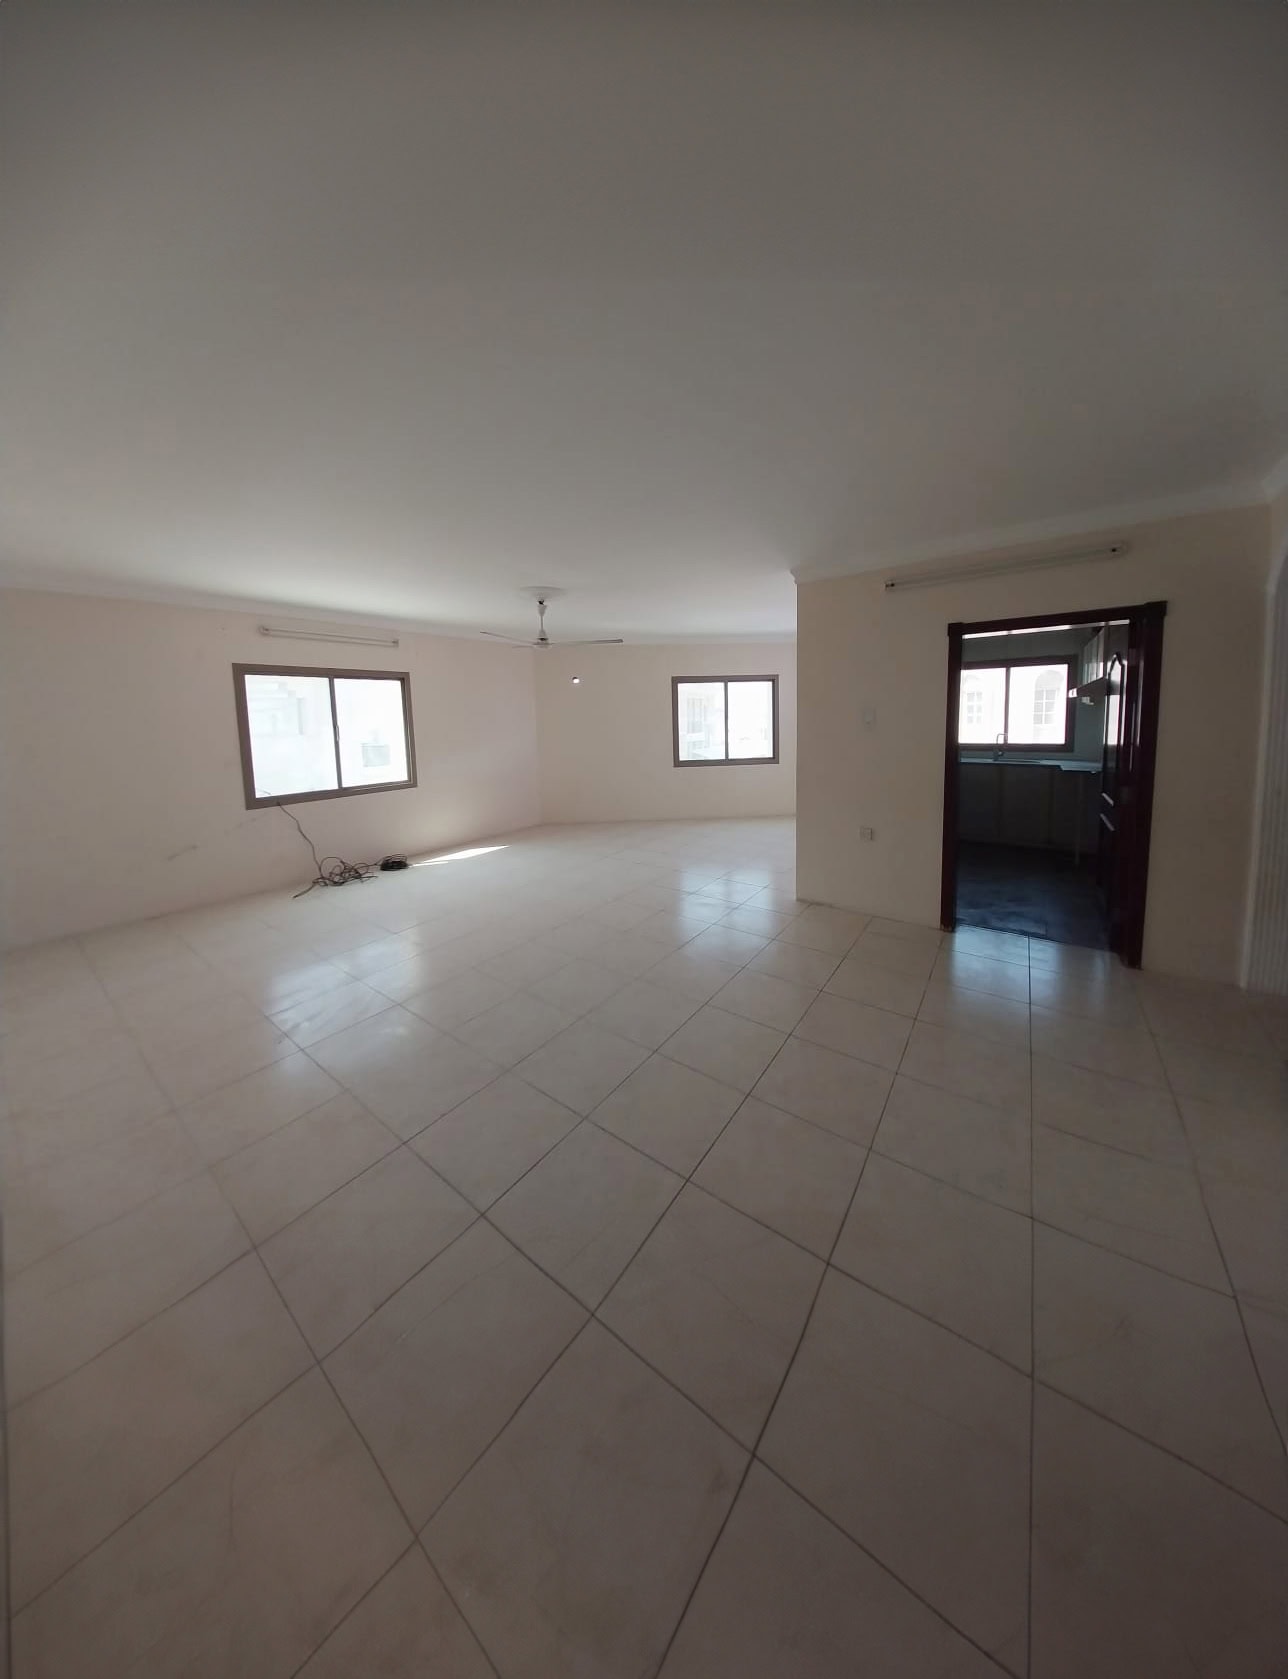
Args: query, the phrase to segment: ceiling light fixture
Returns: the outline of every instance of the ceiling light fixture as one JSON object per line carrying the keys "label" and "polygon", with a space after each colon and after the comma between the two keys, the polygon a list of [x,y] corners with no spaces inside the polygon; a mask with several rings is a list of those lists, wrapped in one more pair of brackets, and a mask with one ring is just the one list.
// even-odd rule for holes
{"label": "ceiling light fixture", "polygon": [[886,592],[965,581],[1049,568],[1089,560],[1103,560],[1120,558],[1129,552],[1130,546],[1125,540],[1099,547],[960,568],[950,568],[885,580],[884,587]]}
{"label": "ceiling light fixture", "polygon": [[287,629],[260,624],[257,632],[266,637],[341,644],[347,644],[396,648],[401,644],[396,636],[373,636]]}

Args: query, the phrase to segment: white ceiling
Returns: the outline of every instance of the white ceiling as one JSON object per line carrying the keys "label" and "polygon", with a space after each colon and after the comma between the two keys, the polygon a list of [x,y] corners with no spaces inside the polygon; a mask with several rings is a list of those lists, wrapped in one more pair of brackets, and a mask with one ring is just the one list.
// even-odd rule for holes
{"label": "white ceiling", "polygon": [[794,567],[858,567],[980,531],[1256,481],[1288,450],[1288,12],[1277,0],[1077,6],[1051,3],[578,6],[250,0],[10,0],[4,11],[0,562],[9,578],[141,593],[181,591],[462,627],[528,628],[521,585],[548,582],[572,591],[550,616],[554,634],[735,635],[791,631]]}

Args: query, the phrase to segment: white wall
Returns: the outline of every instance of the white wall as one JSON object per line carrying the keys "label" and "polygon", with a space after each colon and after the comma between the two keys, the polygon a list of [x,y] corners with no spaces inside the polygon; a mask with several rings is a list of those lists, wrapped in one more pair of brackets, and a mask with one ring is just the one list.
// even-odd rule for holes
{"label": "white wall", "polygon": [[[1164,641],[1160,730],[1144,956],[1147,967],[1227,981],[1238,978],[1249,871],[1270,532],[1265,506],[1173,520],[1111,533],[1129,536],[1133,549],[1124,559],[885,593],[882,572],[801,584],[798,592],[799,716],[798,889],[801,896],[930,925],[938,923],[948,623],[1113,607],[1161,598],[1169,602]],[[859,842],[860,824],[875,828],[874,842]],[[878,712],[875,727],[859,721],[868,706]]]}
{"label": "white wall", "polygon": [[1288,995],[1288,493],[1286,489],[1270,503],[1269,563],[1266,659],[1262,704],[1253,881],[1245,945],[1244,981],[1253,989]]}
{"label": "white wall", "polygon": [[0,942],[19,944],[307,879],[313,866],[297,832],[281,811],[245,809],[231,675],[233,662],[333,665],[410,671],[419,787],[292,806],[320,850],[359,859],[439,847],[533,824],[539,819],[533,655],[524,650],[401,632],[397,650],[268,640],[256,634],[256,616],[49,593],[0,591]]}
{"label": "white wall", "polygon": [[[795,808],[796,756],[796,649],[792,642],[697,646],[684,644],[550,649],[537,656],[542,816],[548,822],[705,817],[739,817],[791,814]],[[675,767],[673,762],[671,678],[719,675],[779,675],[779,764],[773,765]]]}

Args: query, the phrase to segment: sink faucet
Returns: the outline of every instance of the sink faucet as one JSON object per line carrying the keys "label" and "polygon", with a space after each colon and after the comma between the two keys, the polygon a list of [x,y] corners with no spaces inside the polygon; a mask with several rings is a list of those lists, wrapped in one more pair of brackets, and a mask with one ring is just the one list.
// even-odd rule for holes
{"label": "sink faucet", "polygon": [[995,745],[993,755],[994,761],[1000,761],[1003,756],[1004,732],[998,732],[995,737]]}

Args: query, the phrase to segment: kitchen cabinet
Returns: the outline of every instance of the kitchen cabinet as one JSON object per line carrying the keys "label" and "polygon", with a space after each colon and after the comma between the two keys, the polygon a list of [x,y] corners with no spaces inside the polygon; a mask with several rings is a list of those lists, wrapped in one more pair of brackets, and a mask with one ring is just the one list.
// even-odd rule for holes
{"label": "kitchen cabinet", "polygon": [[958,831],[962,839],[984,843],[998,843],[1000,839],[1001,806],[1000,801],[1000,765],[989,763],[962,763],[959,768]]}
{"label": "kitchen cabinet", "polygon": [[1096,771],[1064,769],[1054,765],[987,760],[960,762],[958,788],[958,834],[962,840],[1058,850],[1072,855],[1076,848],[1085,856],[1094,851],[1097,843],[1100,776]]}
{"label": "kitchen cabinet", "polygon": [[1048,846],[1053,843],[1051,830],[1052,781],[1064,773],[1047,767],[1004,763],[1000,767],[1000,837],[1005,844],[1032,847]]}
{"label": "kitchen cabinet", "polygon": [[1079,685],[1085,684],[1099,680],[1105,673],[1106,657],[1106,627],[1102,625],[1085,642],[1079,655],[1077,681]]}

